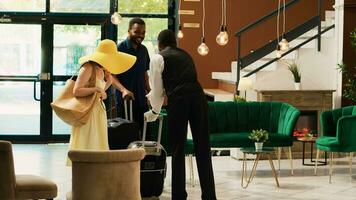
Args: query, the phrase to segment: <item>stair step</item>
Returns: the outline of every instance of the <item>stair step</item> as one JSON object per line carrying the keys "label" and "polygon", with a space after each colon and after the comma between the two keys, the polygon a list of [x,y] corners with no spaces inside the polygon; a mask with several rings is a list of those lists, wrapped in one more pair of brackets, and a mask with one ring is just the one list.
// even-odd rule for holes
{"label": "stair step", "polygon": [[[316,35],[318,32],[317,28],[316,28],[314,29],[313,29],[305,33],[298,38],[309,38]],[[329,37],[334,37],[334,29],[332,29],[328,31],[323,34],[322,33],[322,37],[326,37],[331,38]]]}
{"label": "stair step", "polygon": [[[290,47],[293,47],[298,45],[305,41],[305,40],[309,38],[298,38],[290,42]],[[316,46],[316,40],[311,40],[311,41],[301,47],[302,48],[315,48]]]}
{"label": "stair step", "polygon": [[236,82],[236,76],[234,77],[232,76],[232,72],[212,72],[212,79],[219,80],[221,80],[231,82]]}
{"label": "stair step", "polygon": [[205,94],[213,98],[215,102],[216,101],[232,101],[234,97],[234,93],[229,92],[219,89],[204,89]]}
{"label": "stair step", "polygon": [[327,20],[331,19],[335,19],[335,11],[330,10],[326,10],[325,13],[325,19]]}
{"label": "stair step", "polygon": [[[294,59],[298,57],[298,51],[295,51],[291,52],[282,58],[280,59],[283,60]],[[262,58],[267,59],[272,59],[276,58],[276,51],[274,51],[264,57]]]}
{"label": "stair step", "polygon": [[[263,58],[253,63],[241,70],[242,71],[247,73],[252,71],[256,69],[272,59],[274,58]],[[261,70],[259,71],[275,71],[276,67],[277,67],[277,63],[275,62],[269,65]],[[231,63],[231,68],[233,75],[235,75],[236,77],[237,62],[235,61]]]}
{"label": "stair step", "polygon": [[[212,79],[216,80],[220,80],[225,81],[231,83],[235,83],[236,81],[236,69],[231,72],[212,72]],[[243,71],[240,71],[240,78],[241,78],[249,72]],[[254,74],[250,76],[253,80],[255,80],[256,74]]]}

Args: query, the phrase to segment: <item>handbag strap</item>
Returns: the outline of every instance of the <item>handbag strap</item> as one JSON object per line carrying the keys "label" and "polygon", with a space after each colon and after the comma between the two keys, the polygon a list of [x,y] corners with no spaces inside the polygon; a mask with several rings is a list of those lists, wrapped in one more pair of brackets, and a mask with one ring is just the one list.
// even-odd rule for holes
{"label": "handbag strap", "polygon": [[96,66],[94,65],[90,62],[88,63],[90,63],[92,67],[92,71],[91,76],[89,80],[89,87],[94,87],[96,84]]}
{"label": "handbag strap", "polygon": [[[94,87],[96,84],[96,66],[94,65],[90,62],[87,62],[92,66],[92,70],[91,75],[90,77],[88,86],[90,87]],[[76,81],[76,79],[72,79],[77,75],[78,76],[80,69],[84,64],[78,69],[77,73],[72,75],[70,79]]]}

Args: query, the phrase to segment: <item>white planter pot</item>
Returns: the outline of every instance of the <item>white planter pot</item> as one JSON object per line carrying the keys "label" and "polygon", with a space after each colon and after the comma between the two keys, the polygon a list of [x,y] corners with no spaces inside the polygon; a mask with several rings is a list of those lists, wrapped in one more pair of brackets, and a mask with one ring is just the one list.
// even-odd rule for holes
{"label": "white planter pot", "polygon": [[256,150],[262,150],[263,146],[263,142],[255,142],[255,146]]}
{"label": "white planter pot", "polygon": [[301,83],[295,83],[297,82],[294,83],[295,87],[296,90],[300,90],[301,88]]}

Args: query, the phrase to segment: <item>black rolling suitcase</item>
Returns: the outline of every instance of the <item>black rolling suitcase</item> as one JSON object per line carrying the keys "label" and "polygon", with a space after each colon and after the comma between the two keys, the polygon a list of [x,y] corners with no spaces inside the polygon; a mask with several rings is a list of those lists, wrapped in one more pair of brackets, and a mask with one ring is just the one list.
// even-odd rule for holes
{"label": "black rolling suitcase", "polygon": [[163,116],[159,116],[159,130],[157,142],[155,141],[145,141],[146,136],[147,124],[146,120],[144,121],[143,134],[143,141],[136,141],[131,143],[128,148],[143,148],[146,150],[146,154],[145,158],[141,162],[141,178],[140,180],[141,184],[140,189],[141,193],[141,197],[153,197],[153,196],[157,197],[161,195],[163,191],[164,181],[166,175],[166,171],[167,167],[166,160],[167,155],[165,150],[160,143],[161,139],[163,120]]}
{"label": "black rolling suitcase", "polygon": [[[128,145],[132,142],[135,141],[140,140],[140,132],[138,124],[133,121],[132,108],[132,100],[126,100],[124,101],[125,115],[125,119],[121,118],[118,118],[108,119],[108,135],[109,147],[111,150],[118,149],[127,149]],[[128,115],[127,106],[128,101],[130,102],[130,115]]]}

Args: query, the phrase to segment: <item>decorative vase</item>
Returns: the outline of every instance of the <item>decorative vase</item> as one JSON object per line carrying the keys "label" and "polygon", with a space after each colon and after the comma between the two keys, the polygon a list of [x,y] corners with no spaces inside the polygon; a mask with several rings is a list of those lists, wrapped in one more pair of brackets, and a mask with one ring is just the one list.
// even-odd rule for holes
{"label": "decorative vase", "polygon": [[300,82],[298,83],[296,82],[294,83],[295,87],[296,90],[300,90],[301,88],[301,83]]}
{"label": "decorative vase", "polygon": [[255,149],[258,150],[262,150],[263,146],[263,142],[255,142]]}

